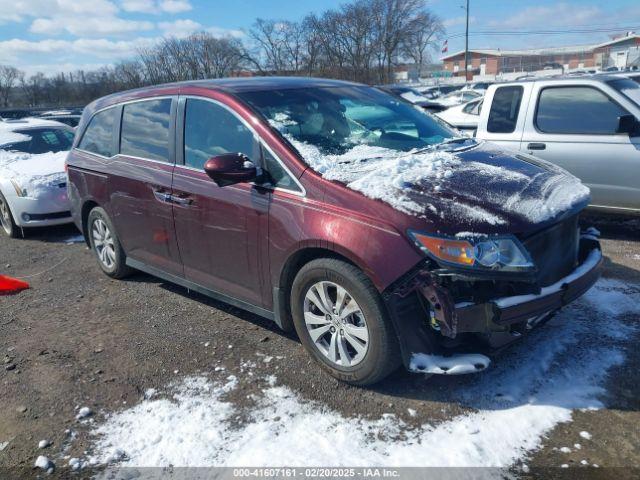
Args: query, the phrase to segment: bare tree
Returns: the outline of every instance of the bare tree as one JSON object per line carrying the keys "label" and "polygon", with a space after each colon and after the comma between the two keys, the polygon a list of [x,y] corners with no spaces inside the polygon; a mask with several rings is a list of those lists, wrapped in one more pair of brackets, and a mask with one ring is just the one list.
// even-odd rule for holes
{"label": "bare tree", "polygon": [[434,48],[441,39],[444,34],[444,28],[439,18],[428,11],[422,11],[414,18],[407,28],[407,32],[402,42],[400,50],[402,55],[412,61],[416,66],[418,73],[420,73],[427,62],[431,60],[429,50]]}
{"label": "bare tree", "polygon": [[12,89],[24,76],[24,73],[12,66],[0,65],[0,99],[4,107],[8,107],[9,103],[9,96]]}
{"label": "bare tree", "polygon": [[43,93],[46,82],[45,75],[41,72],[39,72],[27,78],[23,77],[21,80],[21,88],[27,101],[27,104],[31,106],[36,106],[40,104],[43,99]]}

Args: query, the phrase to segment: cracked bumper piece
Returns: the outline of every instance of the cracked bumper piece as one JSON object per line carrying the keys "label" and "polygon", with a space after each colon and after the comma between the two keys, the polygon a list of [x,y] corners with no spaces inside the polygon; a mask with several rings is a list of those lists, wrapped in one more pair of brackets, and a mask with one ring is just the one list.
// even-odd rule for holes
{"label": "cracked bumper piece", "polygon": [[491,361],[487,356],[480,354],[456,354],[448,356],[430,355],[422,353],[412,354],[409,370],[416,373],[424,373],[450,375],[459,375],[479,372],[487,368]]}

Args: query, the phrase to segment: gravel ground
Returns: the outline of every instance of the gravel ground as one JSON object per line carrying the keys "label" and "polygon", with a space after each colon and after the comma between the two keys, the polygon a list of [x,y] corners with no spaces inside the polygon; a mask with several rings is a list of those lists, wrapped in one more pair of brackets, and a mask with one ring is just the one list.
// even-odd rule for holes
{"label": "gravel ground", "polygon": [[[185,376],[214,371],[216,366],[224,365],[228,373],[243,375],[241,364],[262,354],[275,358],[269,363],[256,361],[255,376],[276,374],[279,381],[304,398],[312,399],[344,415],[376,419],[385,413],[393,413],[408,423],[437,423],[469,410],[449,392],[468,381],[463,377],[423,377],[399,371],[381,384],[369,389],[350,387],[331,379],[312,364],[294,335],[283,334],[271,322],[140,273],[124,281],[114,281],[102,274],[83,243],[67,244],[65,240],[78,234],[71,226],[30,232],[25,240],[0,239],[0,273],[28,278],[33,288],[13,297],[0,297],[0,406],[0,478],[3,471],[15,476],[34,476],[34,459],[44,452],[54,460],[64,452],[77,457],[91,447],[87,425],[79,425],[75,418],[78,407],[88,406],[99,422],[104,412],[117,411],[140,402],[147,388],[161,388]],[[607,408],[596,411],[575,411],[572,422],[558,425],[544,440],[544,446],[526,459],[530,469],[578,465],[583,458],[602,467],[617,467],[616,476],[633,478],[629,467],[640,467],[640,395],[640,355],[634,339],[628,342],[626,363],[610,372],[603,397]],[[593,219],[603,233],[603,248],[607,258],[605,276],[640,285],[640,222]],[[586,470],[544,470],[547,476],[610,478],[612,471],[605,468]],[[574,443],[580,431],[588,431],[600,441],[584,441],[581,450],[565,454],[558,449]],[[261,386],[256,382],[244,382],[232,394],[239,403]],[[37,449],[39,440],[48,439],[53,444],[44,450]],[[65,430],[73,428],[78,436],[71,441]],[[53,475],[67,478],[61,468]],[[416,410],[415,416],[408,415],[408,409]]]}

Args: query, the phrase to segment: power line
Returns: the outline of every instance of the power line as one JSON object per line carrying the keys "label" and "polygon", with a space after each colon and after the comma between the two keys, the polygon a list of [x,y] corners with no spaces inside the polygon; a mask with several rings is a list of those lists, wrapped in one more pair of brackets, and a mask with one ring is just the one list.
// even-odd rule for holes
{"label": "power line", "polygon": [[[514,30],[510,31],[506,30],[479,30],[469,31],[467,35],[475,36],[515,36],[538,35],[562,35],[573,34],[596,33],[608,33],[626,31],[640,29],[640,25],[633,25],[631,26],[619,26],[615,28],[602,28],[580,29],[545,30],[529,30],[525,31],[521,30]],[[466,36],[468,32],[459,32],[445,36],[450,39]]]}

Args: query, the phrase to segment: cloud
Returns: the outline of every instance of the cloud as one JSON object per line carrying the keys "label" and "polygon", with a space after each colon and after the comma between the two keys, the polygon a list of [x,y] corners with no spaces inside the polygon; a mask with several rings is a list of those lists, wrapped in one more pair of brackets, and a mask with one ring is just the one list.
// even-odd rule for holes
{"label": "cloud", "polygon": [[19,39],[0,41],[0,63],[13,63],[17,61],[28,64],[26,57],[32,55],[42,58],[46,58],[50,55],[62,56],[89,55],[93,58],[100,58],[113,61],[135,54],[137,48],[153,45],[159,38],[142,37],[131,40],[116,41],[104,39],[87,39],[67,40],[51,39],[36,41],[30,41]]}
{"label": "cloud", "polygon": [[163,31],[164,35],[169,36],[182,37],[187,36],[196,31],[201,30],[203,28],[201,24],[192,20],[188,19],[182,20],[176,20],[172,22],[158,22],[158,28]]}
{"label": "cloud", "polygon": [[578,5],[565,2],[561,2],[554,5],[546,6],[533,6],[527,7],[513,15],[502,20],[494,20],[489,22],[490,27],[499,27],[513,29],[528,29],[544,27],[567,27],[579,25],[584,25],[600,21],[608,16],[597,7],[593,5],[589,6],[582,3]]}
{"label": "cloud", "polygon": [[224,37],[242,38],[246,34],[242,30],[236,29],[227,29],[225,28],[212,26],[204,29],[209,33],[215,37],[221,38]]}
{"label": "cloud", "polygon": [[[466,16],[462,14],[462,16],[446,19],[442,21],[444,28],[448,28],[456,26],[464,26],[466,23]],[[469,20],[470,25],[476,23],[476,17],[470,15]]]}
{"label": "cloud", "polygon": [[29,30],[33,33],[51,35],[57,35],[65,33],[69,33],[76,36],[89,36],[120,35],[126,33],[141,31],[146,31],[154,29],[154,24],[147,21],[135,21],[122,19],[114,16],[100,17],[74,16],[56,16],[52,18],[39,18],[34,20]]}
{"label": "cloud", "polygon": [[152,0],[123,0],[121,4],[122,9],[127,12],[144,13],[159,13],[157,7],[156,2]]}
{"label": "cloud", "polygon": [[193,8],[191,4],[188,0],[123,0],[121,4],[122,10],[129,12],[155,14],[165,13],[174,14],[189,11]]}
{"label": "cloud", "polygon": [[19,22],[30,17],[49,17],[56,16],[89,14],[96,16],[115,15],[119,8],[112,2],[108,0],[93,0],[89,1],[71,0],[0,0],[0,23],[15,22]]}
{"label": "cloud", "polygon": [[190,2],[186,0],[165,0],[160,2],[160,7],[162,11],[169,13],[178,13],[188,11],[192,9]]}

